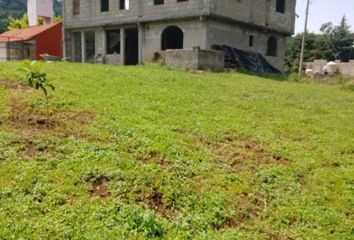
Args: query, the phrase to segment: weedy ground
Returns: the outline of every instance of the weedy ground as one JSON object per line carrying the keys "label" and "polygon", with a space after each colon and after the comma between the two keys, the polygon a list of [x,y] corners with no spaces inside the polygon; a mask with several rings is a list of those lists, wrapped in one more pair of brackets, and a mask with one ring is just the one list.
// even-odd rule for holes
{"label": "weedy ground", "polygon": [[340,85],[327,85],[277,81],[269,77],[252,76],[238,73],[211,73],[195,74],[153,65],[130,67],[118,67],[62,63],[47,63],[44,67],[56,88],[50,99],[51,118],[48,128],[45,123],[45,106],[41,95],[26,87],[20,62],[0,63],[0,239],[241,239],[354,239],[354,92]]}

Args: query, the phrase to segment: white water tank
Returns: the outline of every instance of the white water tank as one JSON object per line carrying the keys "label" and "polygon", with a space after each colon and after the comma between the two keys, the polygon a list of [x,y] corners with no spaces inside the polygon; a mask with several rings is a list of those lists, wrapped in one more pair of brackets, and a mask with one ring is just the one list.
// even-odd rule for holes
{"label": "white water tank", "polygon": [[307,75],[305,76],[312,77],[313,75],[313,70],[311,69],[306,69],[305,73]]}
{"label": "white water tank", "polygon": [[328,63],[327,63],[325,67],[325,73],[327,73],[327,74],[332,76],[336,74],[338,71],[338,64],[332,61]]}

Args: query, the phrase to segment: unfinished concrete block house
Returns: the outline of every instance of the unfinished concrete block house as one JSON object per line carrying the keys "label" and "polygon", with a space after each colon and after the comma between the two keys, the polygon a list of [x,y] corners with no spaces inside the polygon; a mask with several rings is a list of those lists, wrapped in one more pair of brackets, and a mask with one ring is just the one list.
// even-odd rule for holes
{"label": "unfinished concrete block house", "polygon": [[160,52],[169,49],[191,48],[196,45],[204,49],[210,49],[215,44],[228,46],[260,53],[275,67],[282,70],[284,59],[286,37],[292,35],[294,30],[296,0],[64,0],[65,57],[70,61],[91,63],[98,62],[120,65],[136,64],[151,60],[156,52]]}

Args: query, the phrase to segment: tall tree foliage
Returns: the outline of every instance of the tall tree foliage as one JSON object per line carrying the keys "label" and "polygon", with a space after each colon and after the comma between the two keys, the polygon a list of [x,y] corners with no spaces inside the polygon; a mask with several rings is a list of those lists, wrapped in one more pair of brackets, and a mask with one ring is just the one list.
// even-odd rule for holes
{"label": "tall tree foliage", "polygon": [[18,29],[23,29],[27,27],[28,25],[28,15],[26,14],[24,14],[22,18],[17,19],[10,16],[8,19],[9,22],[8,25],[7,29],[9,30]]}
{"label": "tall tree foliage", "polygon": [[[11,17],[8,18],[8,24],[7,28],[8,30],[19,29],[23,29],[28,27],[28,18],[27,14],[24,14],[23,17],[18,19]],[[55,16],[53,20],[55,22],[63,21],[61,20],[63,19],[59,16]],[[43,24],[43,18],[39,17],[38,20],[38,24]]]}
{"label": "tall tree foliage", "polygon": [[[338,59],[345,62],[351,59],[354,59],[354,33],[352,33],[345,17],[345,15],[338,26],[334,26],[331,22],[323,24],[320,29],[321,33],[319,34],[311,33],[307,34],[305,46],[305,53],[304,57],[305,61],[312,61],[316,59],[323,59],[332,61]],[[303,33],[301,33],[293,37],[289,40],[286,52],[286,66],[292,71],[297,71],[298,69],[300,54],[301,44]]]}

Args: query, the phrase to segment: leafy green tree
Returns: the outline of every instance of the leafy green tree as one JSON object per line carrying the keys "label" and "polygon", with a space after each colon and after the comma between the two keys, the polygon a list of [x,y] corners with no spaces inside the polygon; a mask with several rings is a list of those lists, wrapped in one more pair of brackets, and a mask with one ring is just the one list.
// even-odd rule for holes
{"label": "leafy green tree", "polygon": [[[23,29],[28,27],[28,16],[29,15],[25,14],[22,16],[23,17],[18,19],[11,17],[9,17],[8,20],[9,23],[7,28],[8,30],[19,29]],[[62,17],[60,16],[55,16],[53,20],[53,22],[58,22],[62,21]],[[39,25],[43,24],[43,18],[39,17],[38,20]]]}
{"label": "leafy green tree", "polygon": [[4,32],[8,29],[9,21],[8,19],[1,19],[0,22],[0,33]]}
{"label": "leafy green tree", "polygon": [[[327,43],[325,39],[314,33],[308,33],[306,39],[305,46],[306,50],[304,56],[304,62],[311,61],[317,59],[322,59],[324,55],[331,51],[329,48]],[[301,33],[289,39],[287,44],[285,64],[291,71],[296,72],[298,71],[300,54],[302,38],[303,34]]]}
{"label": "leafy green tree", "polygon": [[19,29],[23,29],[28,27],[28,15],[26,14],[24,14],[22,18],[17,19],[10,16],[8,19],[9,21],[8,30]]}
{"label": "leafy green tree", "polygon": [[354,42],[354,33],[350,32],[350,27],[347,22],[347,20],[345,16],[343,16],[340,25],[336,26],[331,29],[327,35],[329,35],[329,37],[334,54],[335,58],[343,61],[347,61],[353,58],[354,58],[353,44]]}
{"label": "leafy green tree", "polygon": [[[341,23],[337,26],[335,26],[330,22],[323,24],[321,28],[320,27],[321,34],[309,33],[307,35],[305,45],[305,50],[304,61],[312,61],[316,59],[325,59],[331,61],[338,59],[345,62],[351,59],[354,59],[354,50],[353,46],[354,42],[354,33],[350,32],[350,27],[347,23],[345,16],[343,16]],[[289,39],[286,51],[286,56],[285,65],[292,71],[296,72],[298,69],[300,54],[301,45],[303,33],[301,33]]]}

